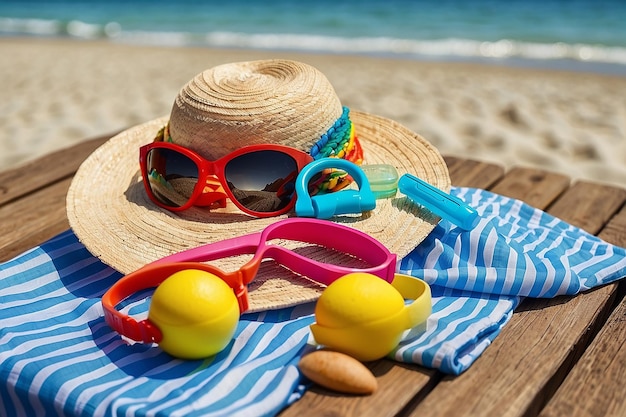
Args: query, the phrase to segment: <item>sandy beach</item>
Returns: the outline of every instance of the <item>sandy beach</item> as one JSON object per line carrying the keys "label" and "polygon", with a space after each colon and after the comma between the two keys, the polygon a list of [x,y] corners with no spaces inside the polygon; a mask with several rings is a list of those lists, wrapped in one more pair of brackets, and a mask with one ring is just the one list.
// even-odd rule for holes
{"label": "sandy beach", "polygon": [[566,174],[574,178],[621,185],[626,185],[626,77],[581,73],[455,63],[430,63],[369,57],[304,54],[279,52],[138,46],[101,42],[6,38],[0,40],[0,52],[4,58],[0,71],[2,98],[0,105],[0,123],[3,133],[0,142],[0,171],[41,155],[98,135],[109,133],[168,114],[178,90],[196,74],[207,68],[226,62],[272,58],[289,58],[309,63],[324,72],[335,88],[343,104],[351,108],[374,113],[397,120],[426,138],[443,154],[499,163],[507,168],[517,165],[545,168]]}

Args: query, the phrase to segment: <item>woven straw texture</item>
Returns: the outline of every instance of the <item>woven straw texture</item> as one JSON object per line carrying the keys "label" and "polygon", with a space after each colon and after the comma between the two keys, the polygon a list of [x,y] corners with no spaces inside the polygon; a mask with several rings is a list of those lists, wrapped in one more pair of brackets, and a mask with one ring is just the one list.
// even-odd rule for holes
{"label": "woven straw texture", "polygon": [[[204,244],[259,231],[275,221],[293,214],[261,219],[247,216],[229,202],[226,208],[209,211],[196,207],[174,214],[153,204],[145,193],[138,164],[139,147],[153,141],[156,133],[169,122],[173,140],[213,159],[251,143],[278,143],[308,150],[342,113],[342,107],[327,79],[314,68],[290,61],[264,61],[220,66],[198,75],[183,88],[175,101],[171,115],[136,126],[110,139],[85,160],[74,177],[67,196],[67,215],[73,231],[92,254],[122,273],[128,273],[165,256]],[[423,138],[393,120],[352,110],[350,116],[363,149],[365,164],[385,163],[393,165],[400,174],[411,173],[447,192],[450,187],[449,172],[439,152]],[[331,220],[359,229],[377,239],[400,257],[404,257],[429,234],[440,219],[398,193],[395,199],[378,200],[376,210],[358,215],[337,216]],[[252,311],[284,307],[315,300],[323,290],[321,286],[267,260],[249,289]],[[277,242],[316,259],[357,266],[360,261],[317,247],[295,242]],[[226,271],[238,269],[251,257],[246,255],[211,262]]]}
{"label": "woven straw texture", "polygon": [[214,160],[246,145],[271,143],[294,147],[308,153],[313,145],[342,114],[342,106],[332,86],[323,74],[313,67],[299,62],[286,60],[264,60],[220,65],[200,73],[183,87],[175,100],[171,113],[169,130],[174,142],[193,150],[209,160]]}

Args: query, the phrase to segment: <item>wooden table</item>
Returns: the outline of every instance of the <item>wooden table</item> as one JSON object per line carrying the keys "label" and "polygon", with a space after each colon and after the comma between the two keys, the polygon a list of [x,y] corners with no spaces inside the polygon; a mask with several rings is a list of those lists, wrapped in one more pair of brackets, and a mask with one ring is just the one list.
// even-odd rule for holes
{"label": "wooden table", "polygon": [[[626,281],[608,285],[575,297],[562,297],[554,299],[526,299],[494,342],[467,372],[455,378],[432,370],[385,360],[375,362],[370,367],[379,380],[379,390],[372,396],[342,396],[314,387],[300,400],[282,412],[280,416],[375,416],[538,416],[626,416]],[[567,176],[535,169],[515,168],[507,172],[497,165],[456,158],[446,158],[454,185],[477,187],[520,199],[620,246],[626,246],[626,189],[585,182],[572,183]],[[69,228],[65,210],[65,197],[73,175],[82,161],[109,137],[100,137],[43,157],[20,167],[0,173],[0,262],[5,261]]]}

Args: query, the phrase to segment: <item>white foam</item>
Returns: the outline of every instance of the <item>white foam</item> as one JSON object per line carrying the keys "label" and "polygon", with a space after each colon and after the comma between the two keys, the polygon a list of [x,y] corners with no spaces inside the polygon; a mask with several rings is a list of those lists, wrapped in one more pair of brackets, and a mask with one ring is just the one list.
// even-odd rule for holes
{"label": "white foam", "polygon": [[583,44],[567,44],[559,42],[547,44],[523,42],[504,39],[493,42],[452,38],[436,40],[417,40],[382,37],[360,37],[350,38],[313,35],[289,34],[251,34],[231,32],[213,32],[206,35],[205,39],[208,46],[299,50],[341,53],[393,54],[438,57],[512,58],[523,58],[539,60],[571,59],[579,61],[621,64],[626,65],[626,48]]}
{"label": "white foam", "polygon": [[73,20],[68,23],[66,27],[67,33],[71,36],[79,38],[88,39],[96,39],[102,37],[104,31],[102,26],[95,24],[91,24],[76,20]]}
{"label": "white foam", "polygon": [[54,20],[32,19],[26,19],[6,18],[0,17],[0,33],[20,33],[43,36],[56,35],[62,32],[63,25],[60,21]]}
{"label": "white foam", "polygon": [[294,50],[339,53],[402,55],[412,57],[474,58],[497,59],[517,58],[537,60],[573,60],[583,62],[626,65],[626,47],[588,44],[545,43],[527,42],[504,39],[493,41],[453,38],[425,40],[384,37],[344,37],[308,34],[227,32],[221,31],[204,33],[126,30],[117,22],[109,22],[103,25],[74,20],[65,23],[57,20],[27,19],[0,17],[0,33],[45,36],[67,35],[84,39],[107,38],[132,43],[169,46],[202,45],[217,47],[227,47],[280,50]]}

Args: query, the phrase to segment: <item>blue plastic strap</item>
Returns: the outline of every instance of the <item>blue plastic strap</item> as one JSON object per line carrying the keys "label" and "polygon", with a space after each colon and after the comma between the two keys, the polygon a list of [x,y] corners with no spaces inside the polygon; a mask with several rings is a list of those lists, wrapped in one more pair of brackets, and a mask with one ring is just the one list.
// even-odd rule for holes
{"label": "blue plastic strap", "polygon": [[[296,215],[300,217],[315,217],[321,219],[328,219],[336,215],[362,212],[372,210],[376,207],[376,200],[366,176],[362,169],[351,161],[337,158],[321,158],[306,165],[296,178],[296,202],[295,207]],[[348,189],[336,192],[311,196],[308,191],[308,184],[315,174],[327,168],[341,169],[350,175],[358,185],[359,190]]]}

